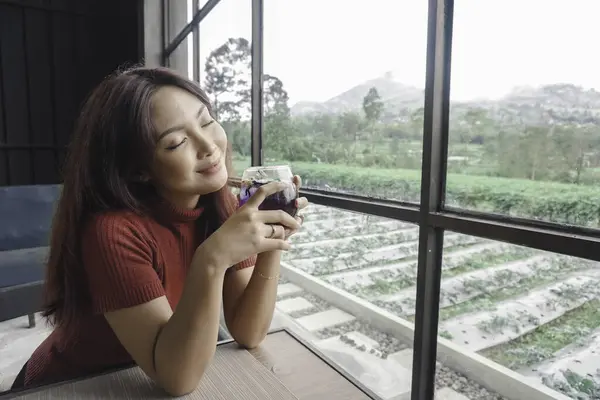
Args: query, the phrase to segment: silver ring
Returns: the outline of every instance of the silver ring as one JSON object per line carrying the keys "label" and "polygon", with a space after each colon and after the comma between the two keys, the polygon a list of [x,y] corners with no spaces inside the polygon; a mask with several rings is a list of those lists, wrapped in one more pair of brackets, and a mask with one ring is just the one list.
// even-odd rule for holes
{"label": "silver ring", "polygon": [[274,225],[270,225],[272,229],[272,231],[269,237],[267,238],[273,238],[275,234],[275,230]]}

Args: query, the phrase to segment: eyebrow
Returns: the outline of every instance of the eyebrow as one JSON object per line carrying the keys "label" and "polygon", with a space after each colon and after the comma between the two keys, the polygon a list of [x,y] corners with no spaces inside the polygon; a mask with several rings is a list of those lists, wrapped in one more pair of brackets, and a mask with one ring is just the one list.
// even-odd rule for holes
{"label": "eyebrow", "polygon": [[[166,136],[171,133],[176,131],[183,130],[185,127],[182,125],[178,125],[167,129],[160,134],[157,139],[156,142],[158,142],[164,138]],[[206,106],[202,105],[198,111],[196,117],[196,119],[198,119],[206,108]]]}

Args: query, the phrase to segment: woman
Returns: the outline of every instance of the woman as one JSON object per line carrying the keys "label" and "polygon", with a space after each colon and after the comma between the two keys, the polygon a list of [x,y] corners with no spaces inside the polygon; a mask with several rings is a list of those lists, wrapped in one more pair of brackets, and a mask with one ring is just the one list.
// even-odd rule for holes
{"label": "woman", "polygon": [[[302,219],[277,211],[259,211],[258,206],[267,196],[283,189],[281,182],[265,185],[243,206],[237,209],[237,200],[226,185],[231,164],[231,152],[225,132],[213,117],[207,97],[197,85],[166,69],[136,68],[110,76],[90,94],[79,117],[65,170],[64,185],[52,229],[46,284],[45,314],[55,326],[54,331],[34,352],[15,381],[13,388],[37,386],[89,374],[134,361],[156,382],[172,395],[182,395],[195,389],[214,354],[222,305],[227,326],[233,338],[243,346],[255,347],[263,340],[270,325],[276,298],[281,251],[289,249],[288,237],[299,229]],[[301,209],[307,205],[306,198],[299,198],[296,205]]]}

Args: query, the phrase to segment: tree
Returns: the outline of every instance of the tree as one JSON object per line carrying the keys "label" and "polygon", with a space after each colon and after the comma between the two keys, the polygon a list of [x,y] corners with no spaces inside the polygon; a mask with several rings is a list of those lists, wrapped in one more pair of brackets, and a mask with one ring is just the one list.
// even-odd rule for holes
{"label": "tree", "polygon": [[376,142],[375,125],[379,120],[381,116],[383,111],[384,105],[378,92],[375,87],[371,87],[363,99],[363,110],[365,114],[366,119],[370,125],[371,131],[371,136],[369,139],[371,152],[373,152],[375,147]]}
{"label": "tree", "polygon": [[263,101],[264,107],[263,111],[264,115],[264,134],[265,146],[269,151],[278,153],[280,155],[288,153],[288,149],[295,145],[290,118],[290,109],[288,103],[289,97],[287,92],[284,88],[281,80],[274,76],[266,74],[263,77]]}
{"label": "tree", "polygon": [[311,123],[312,133],[320,137],[333,137],[332,132],[334,132],[336,126],[334,117],[332,114],[324,113],[313,114]]}
{"label": "tree", "polygon": [[507,126],[500,134],[496,157],[498,158],[498,163],[500,176],[523,178],[531,180],[544,180],[548,178],[549,173],[553,170],[552,165],[555,153],[553,149],[553,144],[552,139],[554,132],[554,126],[540,125],[526,125],[524,126]]}
{"label": "tree", "polygon": [[461,129],[459,137],[460,143],[476,143],[480,144],[485,142],[485,138],[488,136],[488,132],[493,132],[493,122],[489,116],[486,109],[478,107],[474,107],[467,110],[462,119],[463,125],[466,129]]}
{"label": "tree", "polygon": [[[206,76],[204,86],[206,93],[208,94],[218,119],[223,120],[234,120],[247,119],[251,112],[251,47],[249,41],[243,38],[229,38],[225,43],[210,53],[205,64]],[[275,113],[281,116],[289,117],[289,107],[288,103],[289,97],[283,86],[281,80],[274,76],[265,74],[263,78],[263,92],[265,108],[265,116]]]}
{"label": "tree", "polygon": [[227,133],[228,139],[232,146],[232,151],[245,157],[250,155],[251,149],[251,134],[250,123],[247,121],[223,121],[221,124]]}
{"label": "tree", "polygon": [[424,107],[421,107],[411,113],[409,117],[409,122],[411,130],[414,136],[418,138],[423,138],[424,116]]}
{"label": "tree", "polygon": [[271,75],[265,74],[263,80],[264,115],[268,116],[275,115],[283,117],[289,117],[290,109],[288,104],[289,98],[287,91],[283,87],[282,81],[278,78]]}
{"label": "tree", "polygon": [[210,53],[205,64],[206,77],[205,79],[204,88],[210,99],[217,118],[222,119],[231,119],[235,120],[240,118],[241,107],[244,100],[245,92],[250,85],[251,57],[250,45],[247,39],[241,38],[230,38],[222,45]]}
{"label": "tree", "polygon": [[562,175],[563,180],[577,184],[581,183],[582,174],[587,166],[586,162],[589,154],[593,152],[595,148],[593,139],[595,134],[594,126],[582,125],[564,125],[556,127],[553,142],[556,149],[556,156],[560,157],[561,165]]}
{"label": "tree", "polygon": [[346,112],[339,116],[339,124],[342,130],[342,134],[356,143],[358,140],[358,135],[361,129],[363,122],[361,117],[358,113],[354,112]]}
{"label": "tree", "polygon": [[363,99],[363,110],[365,114],[366,119],[370,122],[371,125],[378,121],[382,114],[384,105],[378,92],[375,87],[371,87],[368,92]]}

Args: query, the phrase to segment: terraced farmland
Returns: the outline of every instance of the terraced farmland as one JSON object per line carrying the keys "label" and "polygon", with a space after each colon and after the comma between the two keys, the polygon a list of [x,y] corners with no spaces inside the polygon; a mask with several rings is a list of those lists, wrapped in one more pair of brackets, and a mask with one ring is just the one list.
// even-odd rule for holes
{"label": "terraced farmland", "polygon": [[[600,398],[600,269],[597,263],[448,232],[444,240],[443,268],[439,332],[441,336],[523,374],[573,398],[582,399]],[[418,227],[404,222],[352,213],[313,204],[306,214],[304,229],[294,237],[294,248],[283,257],[285,263],[365,299],[398,316],[409,320],[414,319],[418,244]],[[403,351],[408,346],[395,338],[389,338],[364,324],[360,325],[350,316],[344,316],[336,311],[322,317],[330,324],[319,331],[320,339],[336,337],[338,341],[357,342],[343,334],[362,334],[359,346],[380,358]],[[283,296],[277,307],[302,323],[328,310],[327,305],[307,293],[302,296]],[[473,385],[464,377],[465,387],[458,384],[460,378],[447,380],[450,387],[470,398],[494,399],[499,397]],[[440,367],[437,374],[444,380],[444,368]],[[295,302],[296,309],[288,306]]]}

